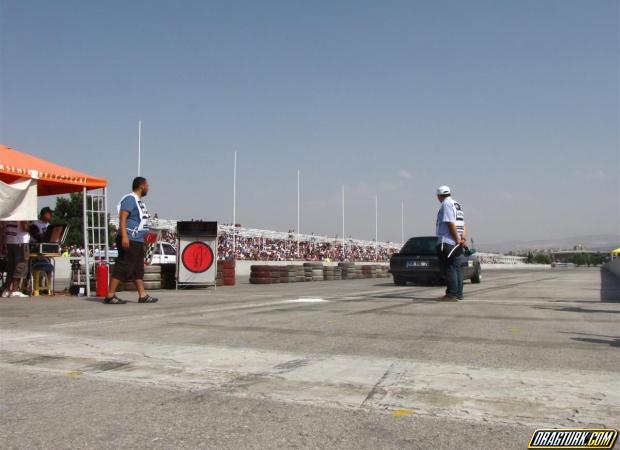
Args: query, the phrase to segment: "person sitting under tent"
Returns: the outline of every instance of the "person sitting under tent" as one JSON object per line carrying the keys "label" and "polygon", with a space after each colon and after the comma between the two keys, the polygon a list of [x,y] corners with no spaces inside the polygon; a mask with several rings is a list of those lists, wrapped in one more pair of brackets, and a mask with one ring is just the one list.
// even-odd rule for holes
{"label": "person sitting under tent", "polygon": [[[50,207],[45,207],[40,210],[39,219],[30,225],[29,230],[32,242],[40,244],[44,243],[44,238],[51,221],[53,212]],[[54,270],[54,265],[52,264],[50,259],[44,256],[37,256],[32,262],[32,271],[39,270],[45,271],[50,278]]]}

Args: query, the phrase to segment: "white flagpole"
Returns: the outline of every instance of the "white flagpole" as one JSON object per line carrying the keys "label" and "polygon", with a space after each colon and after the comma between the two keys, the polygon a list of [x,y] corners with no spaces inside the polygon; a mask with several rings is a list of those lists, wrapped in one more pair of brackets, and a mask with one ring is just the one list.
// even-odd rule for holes
{"label": "white flagpole", "polygon": [[404,201],[401,201],[401,244],[404,244]]}
{"label": "white flagpole", "polygon": [[141,120],[139,120],[138,139],[138,176],[142,175],[141,174]]}
{"label": "white flagpole", "polygon": [[234,155],[234,159],[233,182],[233,245],[232,243],[233,251],[233,259],[236,259],[236,186],[237,164],[237,153],[235,150]]}
{"label": "white flagpole", "polygon": [[346,258],[346,254],[345,233],[345,187],[346,186],[342,185],[342,246],[343,262]]}
{"label": "white flagpole", "polygon": [[297,257],[299,257],[299,234],[301,233],[300,226],[300,194],[299,196],[301,186],[300,182],[300,178],[301,174],[298,168],[297,170]]}
{"label": "white flagpole", "polygon": [[376,195],[375,198],[375,260],[378,261],[378,195]]}

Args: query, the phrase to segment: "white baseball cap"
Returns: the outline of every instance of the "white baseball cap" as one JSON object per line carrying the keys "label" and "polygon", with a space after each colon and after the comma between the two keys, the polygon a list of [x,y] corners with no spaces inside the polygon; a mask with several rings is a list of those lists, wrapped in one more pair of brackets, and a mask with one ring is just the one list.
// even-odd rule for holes
{"label": "white baseball cap", "polygon": [[449,186],[444,185],[437,187],[437,195],[447,195],[451,194],[451,191]]}

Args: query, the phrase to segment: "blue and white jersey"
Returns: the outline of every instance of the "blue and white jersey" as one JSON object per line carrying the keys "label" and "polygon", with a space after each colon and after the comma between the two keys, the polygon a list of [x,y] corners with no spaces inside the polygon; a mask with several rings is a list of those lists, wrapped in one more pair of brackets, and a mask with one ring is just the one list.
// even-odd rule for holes
{"label": "blue and white jersey", "polygon": [[460,204],[450,197],[446,197],[443,201],[437,215],[436,228],[436,234],[438,238],[438,244],[446,243],[452,245],[457,245],[450,233],[448,223],[456,223],[457,232],[459,236],[463,235],[465,226],[464,213]]}
{"label": "blue and white jersey", "polygon": [[120,215],[120,211],[126,211],[130,214],[127,219],[127,226],[126,228],[129,239],[134,241],[143,242],[145,237],[149,232],[149,227],[148,223],[150,217],[143,201],[135,194],[131,193],[123,197],[117,209]]}

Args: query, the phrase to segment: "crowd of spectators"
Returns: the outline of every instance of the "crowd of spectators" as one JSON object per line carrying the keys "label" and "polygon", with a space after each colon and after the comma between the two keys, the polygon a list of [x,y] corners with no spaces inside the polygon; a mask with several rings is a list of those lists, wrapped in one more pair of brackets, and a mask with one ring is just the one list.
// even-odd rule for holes
{"label": "crowd of spectators", "polygon": [[[317,261],[388,261],[392,254],[398,250],[394,247],[390,247],[380,244],[379,246],[358,244],[353,241],[345,242],[344,252],[342,241],[329,241],[321,239],[301,241],[298,244],[294,236],[288,239],[281,239],[265,237],[252,237],[236,236],[234,248],[234,259],[243,260],[258,260],[277,261],[294,260]],[[233,259],[233,236],[228,233],[220,233],[218,240],[218,257],[225,259]]]}

